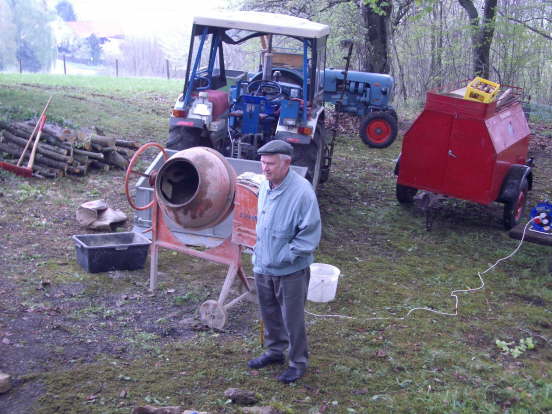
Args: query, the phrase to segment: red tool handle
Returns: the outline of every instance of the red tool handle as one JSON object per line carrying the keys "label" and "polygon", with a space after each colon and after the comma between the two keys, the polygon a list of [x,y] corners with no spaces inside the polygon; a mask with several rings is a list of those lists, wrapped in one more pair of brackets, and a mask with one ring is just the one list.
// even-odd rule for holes
{"label": "red tool handle", "polygon": [[44,114],[43,114],[40,119],[38,125],[38,131],[29,159],[27,166],[28,169],[32,169],[38,145],[41,135],[46,119],[46,115]]}
{"label": "red tool handle", "polygon": [[29,145],[32,141],[32,139],[38,128],[40,123],[40,121],[45,114],[48,107],[52,98],[52,96],[50,96],[42,112],[38,122],[37,123],[34,128],[25,146],[17,163],[16,166],[20,166],[23,160],[25,154]]}

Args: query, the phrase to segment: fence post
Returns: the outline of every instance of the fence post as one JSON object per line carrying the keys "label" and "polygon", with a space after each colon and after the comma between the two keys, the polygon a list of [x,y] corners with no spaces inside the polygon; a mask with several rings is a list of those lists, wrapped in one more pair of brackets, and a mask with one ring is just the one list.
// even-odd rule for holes
{"label": "fence post", "polygon": [[19,71],[21,75],[22,72],[22,59],[20,58],[18,58],[19,64]]}
{"label": "fence post", "polygon": [[169,61],[170,60],[166,59],[166,71],[167,79],[170,79]]}
{"label": "fence post", "polygon": [[115,61],[116,75],[117,78],[119,75],[118,60],[117,58]]}
{"label": "fence post", "polygon": [[63,55],[63,61],[64,75],[67,75],[66,66],[66,55]]}

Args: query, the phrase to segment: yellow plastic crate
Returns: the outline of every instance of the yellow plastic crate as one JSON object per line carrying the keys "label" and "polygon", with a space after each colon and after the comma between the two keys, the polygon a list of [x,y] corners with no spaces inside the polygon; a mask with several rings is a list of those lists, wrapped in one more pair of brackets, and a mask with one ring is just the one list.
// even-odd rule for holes
{"label": "yellow plastic crate", "polygon": [[465,92],[464,99],[486,103],[492,102],[498,93],[500,88],[500,84],[490,81],[480,77],[475,77],[468,85]]}

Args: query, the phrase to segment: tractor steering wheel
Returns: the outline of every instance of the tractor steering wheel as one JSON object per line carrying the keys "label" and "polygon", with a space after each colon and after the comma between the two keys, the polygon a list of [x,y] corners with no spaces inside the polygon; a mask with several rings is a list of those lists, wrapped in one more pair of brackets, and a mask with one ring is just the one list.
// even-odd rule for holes
{"label": "tractor steering wheel", "polygon": [[196,75],[194,81],[197,83],[195,87],[196,90],[204,90],[209,89],[211,85],[211,81],[209,77],[206,75]]}
{"label": "tractor steering wheel", "polygon": [[282,88],[277,82],[261,80],[257,80],[250,83],[247,88],[248,93],[254,96],[263,96],[270,100],[274,100],[282,95]]}

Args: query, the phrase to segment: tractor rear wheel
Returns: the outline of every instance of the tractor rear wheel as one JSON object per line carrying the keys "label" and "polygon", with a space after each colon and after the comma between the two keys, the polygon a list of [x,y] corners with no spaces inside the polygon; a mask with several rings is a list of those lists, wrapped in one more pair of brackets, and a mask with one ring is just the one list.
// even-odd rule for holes
{"label": "tractor rear wheel", "polygon": [[324,125],[324,121],[322,119],[315,132],[315,141],[318,141],[322,148],[320,173],[319,184],[326,182],[329,178],[331,161],[330,156],[332,155],[330,145],[326,142],[328,142],[327,131]]}
{"label": "tractor rear wheel", "polygon": [[322,167],[323,149],[324,144],[321,135],[320,128],[317,128],[315,132],[313,140],[308,144],[298,144],[294,145],[293,165],[295,165],[307,167],[307,173],[305,178],[311,183],[315,192],[320,181]]}
{"label": "tractor rear wheel", "polygon": [[528,181],[524,177],[520,184],[519,190],[516,196],[511,200],[505,202],[504,207],[504,217],[503,215],[504,226],[506,230],[510,230],[510,229],[518,224],[524,213],[527,199],[528,187]]}
{"label": "tractor rear wheel", "polygon": [[396,197],[399,203],[403,204],[408,203],[412,203],[415,196],[418,190],[415,188],[403,185],[397,183],[396,186]]}
{"label": "tractor rear wheel", "polygon": [[196,128],[191,128],[178,126],[173,128],[169,131],[169,135],[167,143],[167,148],[179,151],[182,150],[202,145],[201,130]]}
{"label": "tractor rear wheel", "polygon": [[319,183],[323,183],[327,181],[329,179],[330,171],[330,166],[328,165],[323,165],[325,164],[324,160],[330,156],[330,146],[326,144],[323,149],[323,155],[322,162],[323,164],[321,168]]}
{"label": "tractor rear wheel", "polygon": [[377,111],[369,113],[362,121],[360,128],[360,136],[362,140],[367,146],[375,148],[385,148],[391,145],[396,138],[398,130],[398,125],[397,120],[390,112]]}

